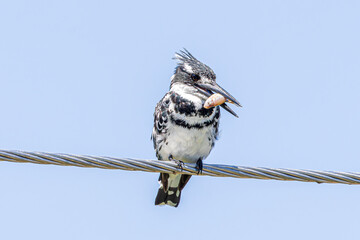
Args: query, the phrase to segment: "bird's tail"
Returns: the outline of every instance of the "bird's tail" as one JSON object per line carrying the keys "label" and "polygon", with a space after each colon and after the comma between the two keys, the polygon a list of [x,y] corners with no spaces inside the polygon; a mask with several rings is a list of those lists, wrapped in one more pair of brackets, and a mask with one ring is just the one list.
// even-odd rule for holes
{"label": "bird's tail", "polygon": [[191,175],[181,174],[176,174],[160,173],[159,181],[160,185],[155,201],[155,205],[167,205],[175,207],[177,207],[179,204],[182,190],[191,177]]}

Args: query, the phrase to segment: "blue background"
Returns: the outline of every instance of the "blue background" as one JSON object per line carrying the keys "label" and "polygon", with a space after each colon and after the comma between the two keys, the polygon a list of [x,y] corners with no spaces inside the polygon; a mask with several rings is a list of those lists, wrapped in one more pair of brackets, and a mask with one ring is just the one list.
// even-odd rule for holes
{"label": "blue background", "polygon": [[[1,1],[0,6],[0,108],[0,148],[20,150],[155,159],[151,139],[154,105],[166,93],[176,63],[171,59],[175,52],[185,47],[196,57],[214,69],[219,83],[236,97],[244,107],[236,110],[240,118],[236,119],[226,112],[222,112],[220,138],[206,162],[237,165],[360,172],[360,166],[360,67],[360,5],[358,1],[77,1]],[[153,206],[158,184],[158,174],[148,173],[0,162],[0,239],[217,239],[355,239],[359,234],[359,204],[360,190],[358,186],[206,177],[193,177],[184,191],[179,209]]]}

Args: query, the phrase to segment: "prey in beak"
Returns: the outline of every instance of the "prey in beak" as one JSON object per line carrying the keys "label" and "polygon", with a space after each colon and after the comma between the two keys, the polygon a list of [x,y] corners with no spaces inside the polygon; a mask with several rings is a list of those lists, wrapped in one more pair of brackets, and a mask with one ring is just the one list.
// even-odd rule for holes
{"label": "prey in beak", "polygon": [[[231,103],[239,107],[241,107],[240,103],[229,93],[221,87],[216,83],[216,76],[212,69],[206,65],[195,58],[191,53],[184,49],[185,50],[175,54],[175,59],[179,61],[178,66],[176,69],[174,77],[172,80],[172,84],[179,82],[186,83],[193,86],[197,89],[195,90],[210,98],[209,101],[214,101],[207,107],[212,108],[210,107],[220,106],[230,113],[236,117],[238,117],[237,115],[225,102]],[[212,97],[213,94],[219,94]]]}
{"label": "prey in beak", "polygon": [[206,101],[204,105],[204,108],[209,108],[214,107],[219,105],[234,116],[237,117],[239,116],[224,102],[228,102],[233,104],[239,107],[242,107],[240,103],[229,93],[215,82],[207,83],[202,83],[198,82],[194,84],[200,92],[209,97]]}

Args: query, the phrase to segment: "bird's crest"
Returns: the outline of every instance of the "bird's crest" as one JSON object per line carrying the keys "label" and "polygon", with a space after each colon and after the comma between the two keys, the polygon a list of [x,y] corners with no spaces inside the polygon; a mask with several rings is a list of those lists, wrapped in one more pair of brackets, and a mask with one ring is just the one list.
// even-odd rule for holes
{"label": "bird's crest", "polygon": [[175,57],[173,59],[178,61],[178,65],[181,66],[182,66],[186,63],[191,64],[202,63],[196,59],[188,50],[184,48],[183,50],[180,50],[180,53],[176,52],[175,55]]}
{"label": "bird's crest", "polygon": [[194,57],[188,50],[184,48],[184,49],[179,52],[180,53],[176,52],[174,57],[173,59],[178,61],[178,65],[177,68],[180,67],[187,71],[189,73],[195,73],[203,75],[209,78],[214,78],[215,80],[216,76],[212,69]]}

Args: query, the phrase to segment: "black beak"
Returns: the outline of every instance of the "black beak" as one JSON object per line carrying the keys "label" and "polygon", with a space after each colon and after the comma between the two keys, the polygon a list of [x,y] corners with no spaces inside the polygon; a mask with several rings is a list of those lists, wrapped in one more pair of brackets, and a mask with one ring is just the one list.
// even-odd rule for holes
{"label": "black beak", "polygon": [[[196,85],[205,95],[210,96],[212,95],[212,92],[218,93],[225,97],[227,101],[234,104],[239,107],[242,107],[240,103],[229,93],[224,89],[216,83],[208,84],[210,83],[204,83],[206,84],[200,83],[195,83],[195,87]],[[230,113],[236,117],[238,117],[234,111],[224,103],[220,106],[222,107]]]}

